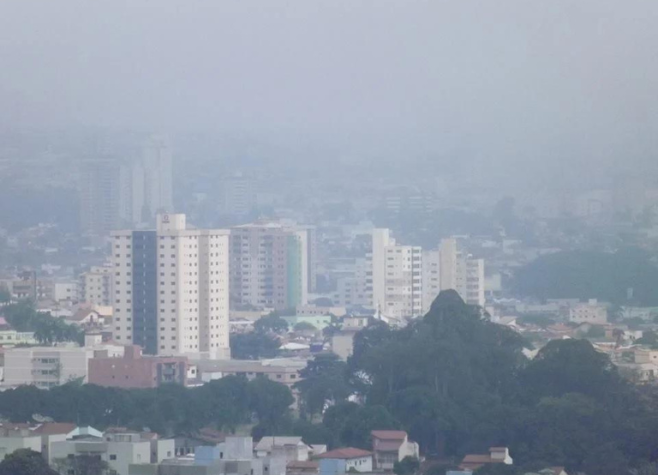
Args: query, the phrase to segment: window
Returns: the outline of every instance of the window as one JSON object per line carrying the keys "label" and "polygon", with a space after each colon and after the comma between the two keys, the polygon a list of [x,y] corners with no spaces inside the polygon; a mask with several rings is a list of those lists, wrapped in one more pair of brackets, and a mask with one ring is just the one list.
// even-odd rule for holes
{"label": "window", "polygon": [[110,460],[117,460],[117,458],[116,454],[110,454],[109,459]]}

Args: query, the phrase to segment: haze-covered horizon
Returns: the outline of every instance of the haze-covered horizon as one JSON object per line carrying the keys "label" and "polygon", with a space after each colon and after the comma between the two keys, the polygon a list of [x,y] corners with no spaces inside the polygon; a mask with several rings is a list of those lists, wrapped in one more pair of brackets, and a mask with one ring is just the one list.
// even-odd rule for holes
{"label": "haze-covered horizon", "polygon": [[658,43],[658,4],[649,0],[625,2],[606,0],[533,2],[519,1],[474,2],[468,1],[394,2],[390,1],[276,2],[86,2],[82,1],[32,2],[10,1],[0,4],[0,111],[2,128],[32,127],[70,129],[93,127],[166,131],[202,131],[313,149],[307,159],[324,159],[321,149],[375,149],[403,159],[442,156],[466,157],[474,166],[497,167],[501,173],[540,173],[570,165],[650,170],[655,158],[658,100],[652,90],[658,82],[654,45]]}

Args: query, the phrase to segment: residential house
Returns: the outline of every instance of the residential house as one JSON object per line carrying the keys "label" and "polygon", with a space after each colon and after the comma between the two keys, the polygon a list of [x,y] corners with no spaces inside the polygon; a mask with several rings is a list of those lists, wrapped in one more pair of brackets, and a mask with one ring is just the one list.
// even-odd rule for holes
{"label": "residential house", "polygon": [[215,446],[225,441],[226,437],[226,434],[211,428],[203,428],[196,432],[191,434],[182,434],[174,437],[175,449],[175,456],[180,457],[188,455],[194,455],[198,447],[211,446]]}
{"label": "residential house", "polygon": [[352,471],[363,472],[372,472],[373,468],[373,460],[372,453],[358,448],[340,448],[325,453],[318,456],[320,463],[320,475],[342,475]]}
{"label": "residential house", "polygon": [[155,433],[141,433],[111,430],[101,433],[92,428],[81,428],[70,433],[65,441],[52,443],[52,460],[63,459],[83,455],[94,455],[106,462],[117,475],[129,475],[129,465],[137,463],[159,463],[174,456],[174,441],[170,439],[159,439]]}
{"label": "residential house", "polygon": [[371,433],[372,445],[374,457],[374,468],[380,470],[392,471],[395,463],[400,461],[406,457],[419,458],[419,447],[417,443],[408,440],[408,436],[405,431],[389,430],[373,430]]}
{"label": "residential house", "polygon": [[224,442],[214,445],[197,447],[195,453],[174,459],[170,459],[156,463],[146,464],[130,464],[128,475],[230,475],[286,475],[286,459],[282,456],[268,456],[264,458],[256,457],[252,437],[226,437]]}
{"label": "residential house", "polygon": [[254,450],[257,457],[262,458],[270,456],[280,455],[284,456],[287,462],[308,461],[311,448],[303,442],[301,437],[291,436],[266,436],[259,441]]}
{"label": "residential house", "polygon": [[469,470],[474,471],[483,466],[488,464],[501,463],[509,465],[513,465],[513,460],[509,453],[508,447],[491,447],[488,454],[472,454],[466,455],[459,466],[460,470]]}

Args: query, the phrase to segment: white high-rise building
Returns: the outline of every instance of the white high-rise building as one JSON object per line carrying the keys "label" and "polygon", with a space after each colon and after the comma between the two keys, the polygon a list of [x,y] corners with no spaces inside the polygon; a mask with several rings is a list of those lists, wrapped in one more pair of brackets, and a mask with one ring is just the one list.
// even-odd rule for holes
{"label": "white high-rise building", "polygon": [[163,355],[195,355],[212,358],[226,358],[230,357],[228,316],[229,294],[229,231],[190,229],[186,227],[185,214],[158,214],[157,229],[146,231],[117,231],[112,233],[114,275],[114,321],[113,336],[116,343],[141,345],[145,353]]}
{"label": "white high-rise building", "polygon": [[430,309],[432,303],[441,290],[440,253],[438,250],[432,250],[428,251],[423,251],[422,258],[422,285],[422,299],[423,314],[427,313]]}
{"label": "white high-rise building", "polygon": [[101,306],[112,306],[114,298],[114,268],[108,264],[104,266],[92,266],[89,271],[85,272],[82,276],[83,298],[83,302]]}
{"label": "white high-rise building", "polygon": [[439,247],[440,257],[440,280],[441,290],[453,289],[457,291],[465,302],[472,305],[477,305],[484,306],[485,302],[484,281],[484,261],[481,259],[476,259],[462,249],[458,238],[452,237],[453,238],[442,239]]}
{"label": "white high-rise building", "polygon": [[373,304],[377,312],[385,317],[398,319],[420,315],[423,309],[422,280],[422,248],[418,246],[407,246],[397,245],[387,229],[374,229],[372,240],[372,274]]}

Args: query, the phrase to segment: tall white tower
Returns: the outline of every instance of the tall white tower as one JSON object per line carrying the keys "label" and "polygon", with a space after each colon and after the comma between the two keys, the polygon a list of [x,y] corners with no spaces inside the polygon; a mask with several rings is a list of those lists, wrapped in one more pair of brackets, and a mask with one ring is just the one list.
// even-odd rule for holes
{"label": "tall white tower", "polygon": [[188,229],[183,214],[158,214],[157,229],[146,231],[117,231],[112,233],[113,259],[115,274],[114,326],[113,337],[117,343],[141,345],[145,353],[163,355],[196,355],[209,358],[230,358],[228,313],[229,305],[229,232],[225,230],[208,230]]}

